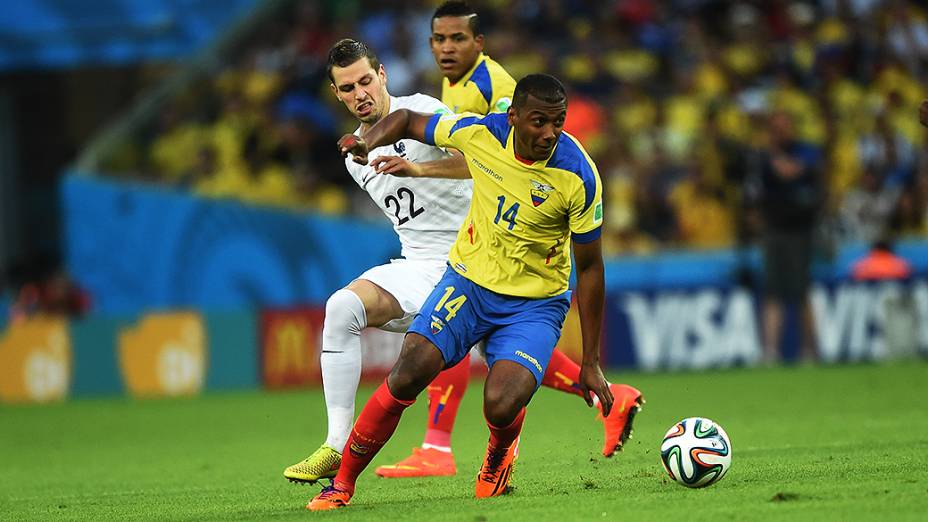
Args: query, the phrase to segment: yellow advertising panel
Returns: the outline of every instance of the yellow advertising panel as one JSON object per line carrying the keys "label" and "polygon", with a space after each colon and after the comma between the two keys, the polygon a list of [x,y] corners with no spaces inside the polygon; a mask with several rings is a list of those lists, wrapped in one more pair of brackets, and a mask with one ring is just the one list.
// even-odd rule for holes
{"label": "yellow advertising panel", "polygon": [[120,330],[119,336],[119,364],[125,386],[131,395],[144,397],[169,396],[181,396],[198,394],[204,387],[207,363],[207,342],[203,318],[196,312],[153,313],[143,317],[138,325]]}
{"label": "yellow advertising panel", "polygon": [[0,399],[4,402],[44,402],[61,400],[67,397],[70,387],[72,368],[72,357],[67,322],[64,318],[42,317],[34,317],[22,321],[14,322],[0,338]]}

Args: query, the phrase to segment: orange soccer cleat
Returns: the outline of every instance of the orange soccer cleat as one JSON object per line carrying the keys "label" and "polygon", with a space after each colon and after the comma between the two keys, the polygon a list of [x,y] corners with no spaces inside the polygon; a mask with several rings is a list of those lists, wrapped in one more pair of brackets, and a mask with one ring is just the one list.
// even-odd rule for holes
{"label": "orange soccer cleat", "polygon": [[[609,415],[605,418],[600,411],[598,418],[603,421],[605,430],[605,440],[602,454],[606,457],[612,457],[617,450],[621,450],[625,443],[631,435],[634,417],[639,412],[644,401],[640,391],[630,386],[622,384],[611,384],[610,388],[614,397],[613,407]],[[597,407],[601,408],[598,403]]]}
{"label": "orange soccer cleat", "polygon": [[348,506],[352,495],[347,491],[338,489],[333,485],[324,488],[321,493],[316,496],[306,505],[306,509],[314,511],[332,510]]}
{"label": "orange soccer cleat", "polygon": [[433,448],[420,448],[413,448],[413,453],[408,457],[395,464],[376,467],[375,474],[384,478],[400,478],[442,476],[456,475],[456,466],[452,453],[438,450]]}
{"label": "orange soccer cleat", "polygon": [[475,494],[477,498],[484,498],[502,495],[510,492],[509,484],[518,454],[518,438],[508,450],[497,450],[488,446],[487,453],[483,464],[477,476]]}

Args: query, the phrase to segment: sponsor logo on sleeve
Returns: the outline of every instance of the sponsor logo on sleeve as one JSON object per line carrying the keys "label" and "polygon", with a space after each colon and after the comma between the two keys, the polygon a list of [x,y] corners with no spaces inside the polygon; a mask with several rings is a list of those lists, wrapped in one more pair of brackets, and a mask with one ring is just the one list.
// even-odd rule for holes
{"label": "sponsor logo on sleeve", "polygon": [[501,97],[497,102],[494,107],[496,111],[501,112],[506,112],[511,105],[512,101],[509,97]]}

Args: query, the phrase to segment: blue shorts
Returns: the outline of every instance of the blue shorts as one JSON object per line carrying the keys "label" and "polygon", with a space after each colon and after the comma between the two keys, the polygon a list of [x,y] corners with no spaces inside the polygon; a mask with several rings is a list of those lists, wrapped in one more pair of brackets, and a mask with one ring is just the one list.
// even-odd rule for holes
{"label": "blue shorts", "polygon": [[537,388],[540,384],[558,339],[570,305],[570,290],[551,298],[532,299],[501,295],[475,284],[448,267],[442,278],[420,309],[408,331],[424,336],[440,350],[448,368],[461,361],[478,341],[485,340],[487,365],[492,368],[496,361],[509,360],[524,366],[534,374]]}

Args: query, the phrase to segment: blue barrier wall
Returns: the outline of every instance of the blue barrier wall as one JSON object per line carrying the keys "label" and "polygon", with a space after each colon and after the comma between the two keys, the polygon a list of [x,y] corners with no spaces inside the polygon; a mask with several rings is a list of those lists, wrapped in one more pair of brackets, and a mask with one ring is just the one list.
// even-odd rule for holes
{"label": "blue barrier wall", "polygon": [[63,0],[13,0],[0,3],[0,69],[48,67],[69,67],[92,64],[113,64],[182,58],[188,56],[212,39],[220,29],[256,6],[256,0],[105,0],[85,1]]}
{"label": "blue barrier wall", "polygon": [[118,359],[118,334],[120,330],[132,324],[135,318],[125,317],[92,316],[87,319],[72,321],[69,326],[71,338],[73,362],[71,391],[75,395],[110,395],[124,392],[124,385],[120,378]]}
{"label": "blue barrier wall", "polygon": [[204,314],[207,325],[210,349],[209,364],[207,369],[206,384],[208,389],[251,389],[260,387],[259,349],[257,315],[250,310],[235,312],[208,312]]}
{"label": "blue barrier wall", "polygon": [[[98,313],[135,313],[144,309],[189,307],[230,310],[255,305],[321,304],[332,293],[368,268],[398,255],[399,244],[388,222],[369,223],[244,206],[232,201],[205,200],[180,192],[74,174],[65,178],[62,189],[67,264],[73,276],[91,291]],[[757,275],[761,262],[756,249],[743,251],[668,252],[653,256],[612,258],[606,262],[606,292],[667,289],[732,288],[742,267]],[[866,245],[851,245],[840,250],[834,261],[816,265],[816,281],[831,283],[847,278],[853,262],[865,253]],[[901,242],[896,249],[921,273],[928,273],[928,242]]]}
{"label": "blue barrier wall", "polygon": [[66,263],[73,277],[89,290],[94,300],[94,311],[106,314],[133,314],[143,310],[193,307],[205,310],[238,310],[257,305],[280,306],[308,303],[322,303],[332,293],[371,266],[385,262],[399,254],[399,243],[389,226],[244,206],[237,202],[210,200],[149,186],[103,180],[87,176],[67,176],[62,185],[62,196]]}
{"label": "blue barrier wall", "polygon": [[[322,305],[327,297],[366,269],[398,255],[399,245],[389,224],[373,224],[244,206],[236,202],[199,199],[184,193],[84,176],[69,176],[62,186],[67,262],[72,275],[93,294],[96,315],[118,317],[147,311],[194,308],[204,313],[212,339],[208,385],[213,388],[248,387],[259,383],[254,311],[266,306]],[[761,352],[759,309],[763,297],[757,288],[739,284],[739,274],[759,274],[760,260],[756,250],[701,252],[670,252],[648,257],[613,258],[606,262],[607,291],[603,351],[607,365],[650,369],[723,367],[756,364]],[[928,347],[928,242],[902,242],[896,250],[911,262],[919,275],[905,284],[868,285],[851,282],[848,277],[853,262],[867,251],[863,244],[843,248],[832,262],[818,262],[811,297],[816,318],[815,333],[822,357],[828,361],[879,359],[902,344]],[[77,353],[75,391],[90,393],[113,389],[112,379],[95,380],[98,371],[112,374],[112,361],[97,367],[82,361],[93,354]],[[75,324],[76,346],[90,345],[82,336],[111,338],[120,321]],[[799,336],[795,313],[788,314],[783,343],[787,358],[795,354]],[[249,311],[241,314],[221,314],[215,310]],[[112,346],[100,346],[101,353],[112,354]],[[892,317],[887,315],[887,303],[895,307]]]}
{"label": "blue barrier wall", "polygon": [[[750,248],[743,251],[723,250],[703,252],[676,252],[668,251],[652,256],[614,258],[606,261],[606,288],[612,291],[643,289],[668,289],[697,288],[706,286],[729,287],[737,283],[737,276],[740,270],[746,269],[750,275],[759,276],[761,272],[761,257],[758,249]],[[864,244],[849,244],[839,249],[832,260],[816,260],[813,270],[814,280],[833,283],[848,278],[854,263],[866,254],[868,246]],[[900,241],[895,247],[896,253],[908,260],[916,273],[928,274],[928,241]]]}

